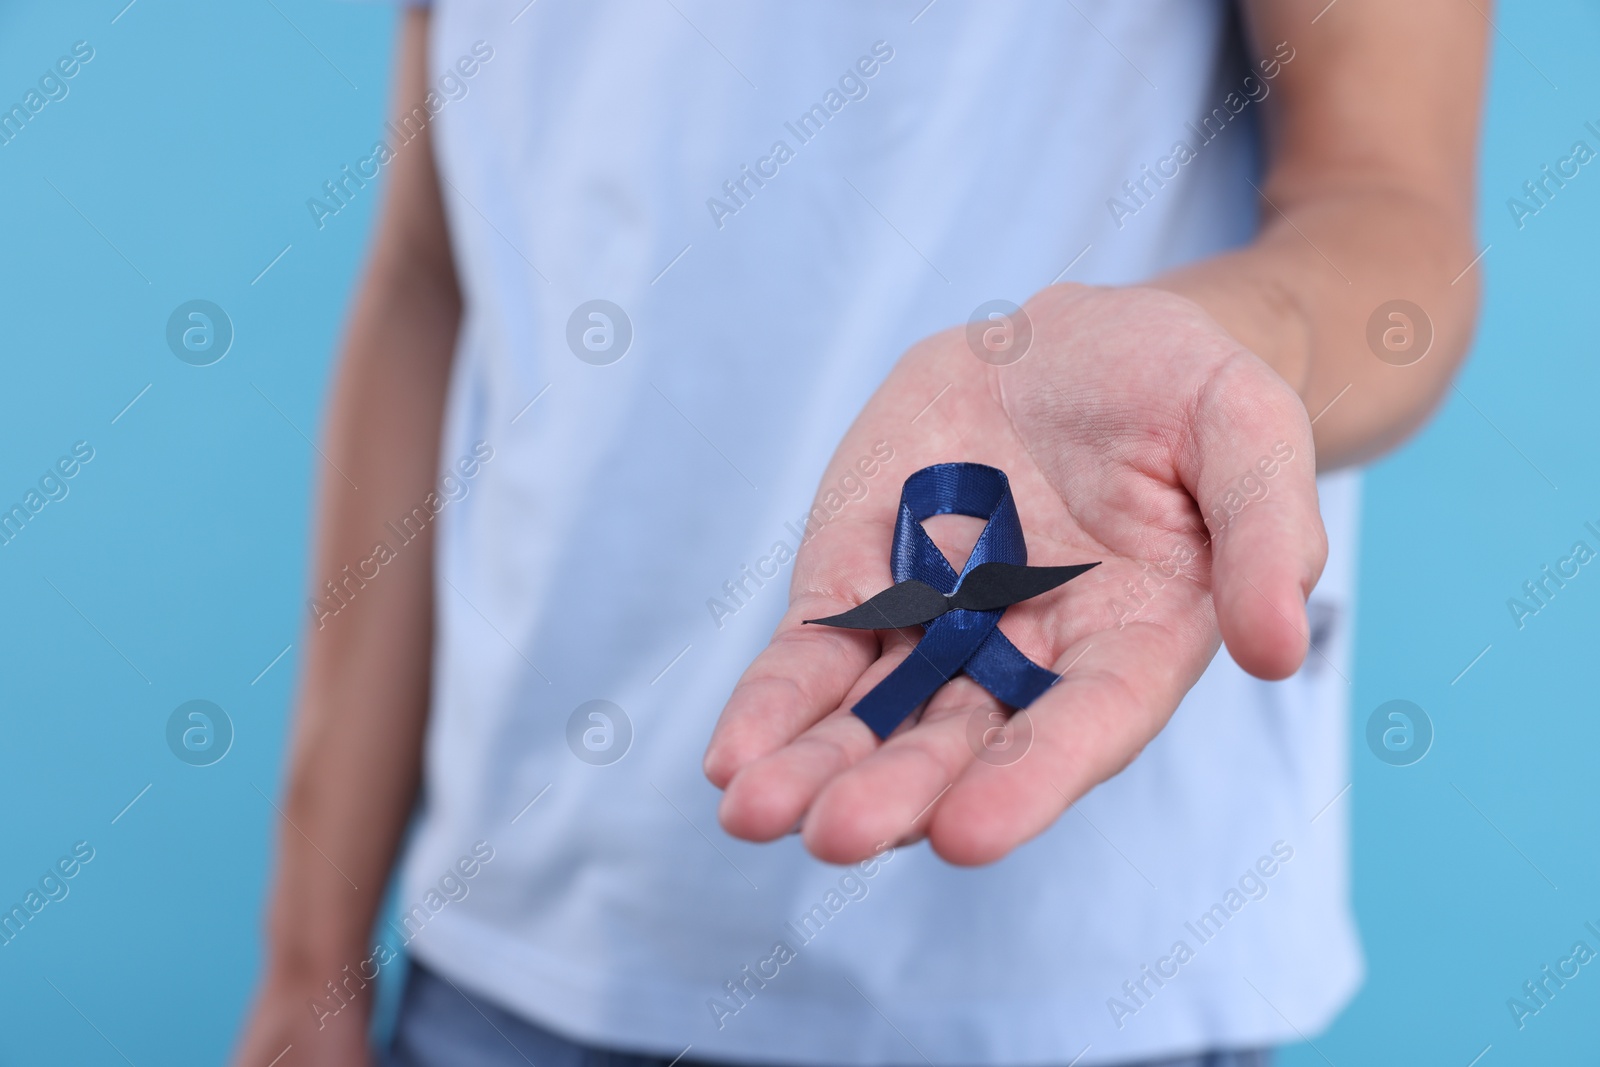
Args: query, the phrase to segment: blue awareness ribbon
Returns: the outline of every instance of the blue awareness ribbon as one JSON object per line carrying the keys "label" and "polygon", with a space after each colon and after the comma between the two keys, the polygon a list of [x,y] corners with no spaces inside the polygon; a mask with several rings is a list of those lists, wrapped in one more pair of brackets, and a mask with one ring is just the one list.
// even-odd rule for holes
{"label": "blue awareness ribbon", "polygon": [[[904,483],[891,552],[891,568],[897,593],[924,601],[925,632],[911,654],[851,709],[882,740],[957,674],[964,672],[998,700],[1014,709],[1026,708],[1059,679],[1059,675],[1028,660],[997,627],[1005,606],[1059,585],[1096,564],[1054,568],[1027,568],[1027,548],[1008,478],[1002,470],[973,462],[935,464],[913,473]],[[958,514],[988,520],[964,566],[958,574],[924,529],[923,521],[942,514]],[[872,609],[871,601],[844,615],[818,621],[833,625],[888,628],[860,621],[839,621]],[[891,612],[879,612],[879,622],[888,622]]]}

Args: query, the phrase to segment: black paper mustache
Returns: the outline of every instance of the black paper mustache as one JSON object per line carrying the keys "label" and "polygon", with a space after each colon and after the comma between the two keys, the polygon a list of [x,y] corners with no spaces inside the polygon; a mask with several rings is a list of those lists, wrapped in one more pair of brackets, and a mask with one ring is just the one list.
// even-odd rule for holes
{"label": "black paper mustache", "polygon": [[1054,567],[1040,567],[987,561],[967,574],[956,591],[947,596],[926,583],[913,579],[899,582],[846,612],[820,619],[803,620],[807,623],[857,629],[891,629],[926,624],[952,610],[996,611],[1047,592],[1099,565],[1095,563]]}

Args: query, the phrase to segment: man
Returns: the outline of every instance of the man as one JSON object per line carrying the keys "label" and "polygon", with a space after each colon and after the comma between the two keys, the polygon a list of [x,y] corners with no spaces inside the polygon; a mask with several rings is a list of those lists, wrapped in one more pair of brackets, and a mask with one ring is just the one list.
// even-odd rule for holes
{"label": "man", "polygon": [[[1472,173],[1486,31],[1483,15],[1456,0],[1323,5],[1211,0],[753,5],[445,1],[404,21],[379,229],[340,360],[325,439],[313,601],[262,987],[237,1063],[362,1063],[374,980],[403,947],[413,962],[389,1056],[396,1063],[760,1062],[782,1064],[1260,1064],[1271,1046],[1322,1029],[1355,990],[1362,968],[1347,905],[1345,720],[1357,484],[1338,468],[1378,455],[1421,424],[1467,348],[1475,306]],[[922,466],[982,462],[1008,473],[1033,564],[1101,567],[1002,616],[1001,632],[1061,679],[1017,718],[961,675],[883,743],[849,709],[911,651],[918,634],[804,627],[883,590],[901,484]],[[926,526],[958,567],[982,523],[944,515]],[[371,932],[415,804],[395,920]]]}

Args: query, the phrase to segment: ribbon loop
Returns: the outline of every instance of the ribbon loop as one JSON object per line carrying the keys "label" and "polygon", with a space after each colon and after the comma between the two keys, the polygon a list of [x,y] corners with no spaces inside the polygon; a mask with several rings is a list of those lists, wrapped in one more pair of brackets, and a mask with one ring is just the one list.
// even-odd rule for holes
{"label": "ribbon loop", "polygon": [[[963,670],[998,700],[1016,709],[1027,707],[1060,677],[1028,660],[997,628],[1001,613],[1010,605],[1052,589],[1098,564],[1043,568],[1026,567],[1027,548],[1007,476],[996,468],[974,463],[946,463],[926,467],[912,474],[904,485],[891,548],[891,569],[896,585],[848,612],[812,622],[845,627],[885,629],[921,623],[927,628],[911,654],[851,709],[882,740],[952,678]],[[921,525],[925,520],[940,514],[960,514],[987,520],[971,554],[958,574]]]}

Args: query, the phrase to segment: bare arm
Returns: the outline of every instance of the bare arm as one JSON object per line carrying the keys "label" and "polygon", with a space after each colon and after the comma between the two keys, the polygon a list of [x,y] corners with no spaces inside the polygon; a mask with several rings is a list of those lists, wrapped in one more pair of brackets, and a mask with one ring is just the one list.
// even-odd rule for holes
{"label": "bare arm", "polygon": [[[299,695],[285,807],[289,823],[279,823],[279,865],[271,898],[265,983],[237,1062],[264,1065],[293,1041],[300,1063],[364,1063],[365,999],[321,1027],[309,1000],[369,955],[367,940],[416,793],[427,705],[432,633],[432,527],[428,526],[336,613],[311,619],[305,641],[306,667]],[[329,461],[321,470],[312,595],[328,602],[325,583],[369,557],[389,521],[421,504],[435,482],[443,402],[461,307],[427,130],[396,150],[372,255],[358,292],[336,375],[323,448]],[[423,98],[428,15],[413,11],[406,16],[398,48],[395,99],[404,111]]]}
{"label": "bare arm", "polygon": [[[959,456],[1006,470],[1020,507],[1033,517],[1028,543],[1051,543],[1053,562],[1101,561],[1099,569],[1058,595],[1009,608],[1005,632],[1025,655],[1063,676],[1028,706],[1027,737],[1014,760],[990,748],[982,723],[1008,721],[997,697],[958,675],[882,743],[850,710],[914,652],[915,638],[897,630],[865,635],[802,625],[849,609],[891,582],[882,553],[899,519],[893,493],[868,498],[798,551],[788,616],[733,692],[705,756],[707,777],[726,791],[719,815],[730,834],[758,842],[785,835],[801,822],[805,845],[826,862],[857,862],[888,843],[926,837],[950,863],[990,863],[1051,825],[1072,802],[1125,767],[1163,727],[1224,640],[1238,664],[1261,678],[1283,678],[1298,668],[1308,647],[1305,600],[1325,565],[1326,543],[1310,464],[1277,462],[1314,448],[1322,470],[1378,454],[1417,427],[1447,386],[1469,342],[1475,308],[1472,177],[1486,33],[1482,17],[1464,0],[1339,0],[1311,23],[1317,4],[1247,0],[1253,35],[1263,56],[1286,41],[1294,56],[1275,70],[1266,104],[1271,167],[1262,184],[1263,229],[1251,245],[1174,272],[1143,289],[1051,286],[1027,304],[1035,330],[1027,358],[1001,367],[975,361],[959,328],[910,349],[856,420],[822,480],[828,485],[876,440],[892,440],[900,471]],[[1368,319],[1396,298],[1420,305],[1436,333],[1426,357],[1406,367],[1383,361],[1367,343]],[[1161,558],[1186,576],[1129,606],[1116,599]],[[1272,494],[1240,512],[1231,486],[1265,462],[1278,471]],[[942,421],[914,418],[942,391]],[[1227,536],[1200,523],[1226,515]]]}
{"label": "bare arm", "polygon": [[[1473,241],[1474,179],[1487,38],[1486,20],[1467,0],[1340,1],[1311,24],[1315,7],[1272,0],[1249,0],[1246,6],[1256,53],[1270,60],[1279,42],[1286,42],[1294,58],[1280,66],[1265,100],[1271,166],[1261,187],[1262,233],[1252,245],[1168,275],[1157,284],[1193,299],[1297,389],[1313,417],[1319,467],[1326,469],[1375,457],[1418,427],[1446,388],[1471,339],[1478,292],[1478,270],[1463,271],[1479,252]],[[1398,368],[1377,358],[1367,342],[1368,320],[1379,306],[1398,298],[1423,308],[1435,334],[1422,362]]]}

